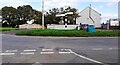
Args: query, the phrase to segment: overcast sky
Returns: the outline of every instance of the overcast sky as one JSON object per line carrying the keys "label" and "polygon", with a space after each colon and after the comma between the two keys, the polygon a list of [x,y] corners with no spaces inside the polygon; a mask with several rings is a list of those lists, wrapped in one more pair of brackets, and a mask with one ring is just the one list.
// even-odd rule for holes
{"label": "overcast sky", "polygon": [[[77,8],[79,12],[88,6],[90,5],[88,4],[91,4],[93,9],[95,10],[103,16],[101,16],[102,18],[102,22],[105,22],[107,19],[112,18],[117,18],[118,16],[118,1],[120,0],[44,0],[45,4],[45,10],[47,11],[52,8],[57,8],[55,7],[59,8],[62,7],[69,6]],[[12,6],[16,8],[19,6],[26,5],[31,5],[33,8],[34,9],[41,11],[42,7],[41,9],[41,0],[0,0],[0,8],[1,8],[5,6]]]}

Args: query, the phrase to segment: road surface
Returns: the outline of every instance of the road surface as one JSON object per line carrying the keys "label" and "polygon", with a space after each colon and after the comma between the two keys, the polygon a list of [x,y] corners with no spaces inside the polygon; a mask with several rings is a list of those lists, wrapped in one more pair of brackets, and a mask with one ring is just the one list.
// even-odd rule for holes
{"label": "road surface", "polygon": [[30,36],[19,36],[6,34],[2,34],[2,51],[0,51],[0,56],[2,56],[2,63],[32,63],[32,65],[37,65],[39,63],[95,63],[103,65],[110,63],[118,63],[118,38],[116,37],[42,37],[36,36],[38,37]]}

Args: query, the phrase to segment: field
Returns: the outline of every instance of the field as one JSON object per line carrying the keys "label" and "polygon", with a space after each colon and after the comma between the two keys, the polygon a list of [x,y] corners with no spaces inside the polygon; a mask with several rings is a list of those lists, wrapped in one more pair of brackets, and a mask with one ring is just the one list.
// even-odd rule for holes
{"label": "field", "polygon": [[20,35],[29,36],[59,36],[72,37],[88,37],[101,36],[99,37],[103,36],[106,37],[104,36],[109,37],[113,37],[120,36],[118,33],[120,32],[116,30],[106,31],[104,31],[100,30],[93,33],[81,30],[61,30],[47,29],[43,30],[39,29],[33,29],[35,30],[30,30],[16,33],[16,35]]}
{"label": "field", "polygon": [[22,30],[18,28],[0,28],[0,31],[5,31],[16,30]]}

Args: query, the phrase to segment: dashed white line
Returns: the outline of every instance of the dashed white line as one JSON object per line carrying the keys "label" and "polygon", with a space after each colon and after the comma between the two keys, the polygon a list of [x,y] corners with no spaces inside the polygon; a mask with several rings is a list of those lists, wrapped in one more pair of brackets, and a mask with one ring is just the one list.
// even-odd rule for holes
{"label": "dashed white line", "polygon": [[105,64],[101,62],[100,61],[94,60],[90,58],[80,55],[76,53],[71,50],[69,50],[70,52],[79,57],[90,61],[101,64]]}
{"label": "dashed white line", "polygon": [[17,52],[17,50],[7,50],[4,52]]}
{"label": "dashed white line", "polygon": [[0,55],[15,55],[15,53],[0,53]]}
{"label": "dashed white line", "polygon": [[72,52],[59,52],[59,54],[70,54]]}
{"label": "dashed white line", "polygon": [[103,48],[94,48],[91,50],[103,50]]}
{"label": "dashed white line", "polygon": [[29,53],[25,53],[23,52],[19,54],[24,55],[34,55],[34,53],[33,52]]}
{"label": "dashed white line", "polygon": [[42,49],[42,51],[53,51],[53,49]]}
{"label": "dashed white line", "polygon": [[54,54],[54,52],[41,52],[41,54]]}
{"label": "dashed white line", "polygon": [[35,52],[37,50],[22,50],[25,52]]}
{"label": "dashed white line", "polygon": [[119,48],[109,48],[109,50],[117,50]]}

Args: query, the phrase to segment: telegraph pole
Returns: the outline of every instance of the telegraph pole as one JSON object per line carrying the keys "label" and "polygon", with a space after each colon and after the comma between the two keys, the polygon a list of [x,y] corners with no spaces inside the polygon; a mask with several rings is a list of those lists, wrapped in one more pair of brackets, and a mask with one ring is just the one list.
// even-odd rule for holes
{"label": "telegraph pole", "polygon": [[44,1],[42,0],[42,26],[44,30]]}

